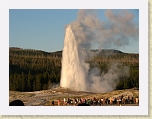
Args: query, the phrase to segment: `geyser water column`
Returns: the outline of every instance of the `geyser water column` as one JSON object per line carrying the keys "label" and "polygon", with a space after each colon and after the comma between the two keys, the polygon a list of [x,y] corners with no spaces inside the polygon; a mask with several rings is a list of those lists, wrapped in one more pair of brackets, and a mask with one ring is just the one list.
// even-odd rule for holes
{"label": "geyser water column", "polygon": [[62,64],[61,77],[60,86],[65,88],[69,88],[71,89],[85,91],[87,87],[87,81],[86,81],[88,73],[89,65],[84,62],[85,54],[85,50],[78,44],[74,34],[72,30],[70,24],[66,29],[65,37],[64,42],[64,46],[62,56]]}

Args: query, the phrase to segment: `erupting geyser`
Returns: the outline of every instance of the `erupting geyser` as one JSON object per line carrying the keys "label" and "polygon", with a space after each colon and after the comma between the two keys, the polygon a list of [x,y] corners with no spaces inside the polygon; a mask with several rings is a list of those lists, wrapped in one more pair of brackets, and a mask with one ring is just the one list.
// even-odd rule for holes
{"label": "erupting geyser", "polygon": [[[80,10],[77,19],[67,26],[64,41],[64,46],[62,56],[62,65],[60,85],[61,87],[73,89],[79,91],[85,91],[102,93],[107,92],[114,90],[116,86],[119,81],[119,78],[125,76],[129,76],[129,68],[119,63],[115,63],[111,65],[107,73],[102,72],[97,68],[90,69],[90,67],[89,63],[86,63],[86,60],[94,56],[90,50],[95,44],[96,48],[101,49],[101,46],[109,46],[113,45],[118,46],[124,46],[129,44],[129,40],[132,39],[138,39],[138,29],[134,23],[133,22],[133,15],[125,11],[123,14],[115,15],[114,14],[111,10],[106,10],[105,15],[109,20],[106,22],[100,21],[93,10]],[[110,22],[111,24],[108,23]]]}
{"label": "erupting geyser", "polygon": [[[61,80],[60,85],[61,87],[73,89],[78,91],[105,92],[111,91],[115,88],[116,84],[118,81],[118,76],[124,75],[128,74],[129,68],[124,66],[121,70],[116,67],[121,65],[116,63],[112,65],[109,71],[105,74],[99,75],[100,71],[98,68],[94,68],[89,71],[90,68],[88,63],[85,62],[86,59],[89,54],[88,55],[87,49],[83,48],[82,44],[80,44],[78,43],[74,34],[72,30],[70,24],[66,29],[63,52],[62,65]],[[126,72],[122,70],[124,70],[125,68]],[[123,75],[122,73],[123,71]]]}
{"label": "erupting geyser", "polygon": [[71,26],[69,25],[66,30],[63,53],[62,64],[61,82],[60,83],[61,87],[71,88],[77,90],[81,90],[86,91],[87,77],[88,70],[89,64],[87,68],[84,62],[84,55],[82,54],[83,50],[79,45],[76,40],[73,32],[72,31]]}

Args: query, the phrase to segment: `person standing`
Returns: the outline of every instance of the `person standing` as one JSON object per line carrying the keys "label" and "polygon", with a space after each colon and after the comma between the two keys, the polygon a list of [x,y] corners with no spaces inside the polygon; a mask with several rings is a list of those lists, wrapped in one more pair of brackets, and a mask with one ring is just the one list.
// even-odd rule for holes
{"label": "person standing", "polygon": [[136,104],[140,103],[139,102],[139,100],[137,96],[136,98]]}
{"label": "person standing", "polygon": [[64,97],[64,106],[66,103],[66,99]]}
{"label": "person standing", "polygon": [[54,101],[52,101],[52,105],[54,106]]}
{"label": "person standing", "polygon": [[60,106],[60,99],[58,99],[58,106]]}

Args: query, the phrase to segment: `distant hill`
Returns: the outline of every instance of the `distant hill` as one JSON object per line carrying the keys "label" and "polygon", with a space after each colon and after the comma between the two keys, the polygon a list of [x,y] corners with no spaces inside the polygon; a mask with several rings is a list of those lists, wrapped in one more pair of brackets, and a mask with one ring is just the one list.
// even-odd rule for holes
{"label": "distant hill", "polygon": [[[53,85],[55,82],[56,84],[60,82],[61,72],[61,65],[62,51],[51,52],[47,52],[39,50],[29,49],[25,49],[14,47],[10,47],[9,50],[9,84],[10,90],[21,91],[34,91],[38,90],[47,89]],[[100,51],[98,55],[91,59],[87,59],[87,61],[90,65],[91,69],[92,68],[94,67],[94,63],[96,63],[98,67],[101,71],[106,73],[108,70],[109,64],[112,63],[118,62],[130,67],[130,77],[122,82],[118,85],[117,89],[123,89],[137,87],[139,86],[139,54],[136,54],[124,53],[118,50],[110,49],[102,49],[104,50]],[[99,50],[92,50],[93,52],[97,52]],[[128,85],[123,85],[126,84]]]}
{"label": "distant hill", "polygon": [[[26,49],[15,47],[10,47],[9,50],[9,54],[12,55],[30,55],[28,56],[32,55],[36,55],[49,56],[55,56],[62,57],[62,51],[48,52],[40,50],[30,49]],[[100,53],[99,52],[100,55],[111,54],[128,54],[130,53],[125,53],[121,51],[112,49],[102,49]],[[90,51],[96,52],[99,50],[92,50]]]}
{"label": "distant hill", "polygon": [[12,55],[30,55],[28,56],[32,55],[36,55],[49,56],[53,56],[57,55],[61,57],[62,55],[62,51],[51,52],[47,52],[39,50],[31,49],[24,49],[16,47],[10,47],[9,50],[9,54]]}
{"label": "distant hill", "polygon": [[[118,50],[112,49],[103,49],[102,48],[101,53],[123,53],[123,52]],[[99,50],[91,50],[95,52]]]}

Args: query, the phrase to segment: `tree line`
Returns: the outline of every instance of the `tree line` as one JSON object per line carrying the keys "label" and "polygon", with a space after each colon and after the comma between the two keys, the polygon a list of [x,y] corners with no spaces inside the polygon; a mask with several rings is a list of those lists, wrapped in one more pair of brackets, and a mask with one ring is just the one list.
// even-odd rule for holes
{"label": "tree line", "polygon": [[[12,47],[10,48],[9,49],[9,89],[15,91],[35,91],[49,89],[53,84],[57,84],[60,83],[61,71],[61,67],[62,51],[52,52],[51,53],[38,50],[28,49],[16,48]],[[109,67],[109,63],[112,62],[119,62],[124,64],[125,65],[130,67],[130,76],[126,78],[125,77],[121,78],[121,79],[116,88],[117,89],[124,89],[136,87],[139,87],[139,55],[137,54],[131,54],[123,53],[119,51],[115,50],[104,50],[100,52],[98,56],[97,56],[92,59],[87,59],[89,60],[85,61],[89,63],[91,68],[94,67],[94,63],[101,71],[102,72],[107,72]]]}

